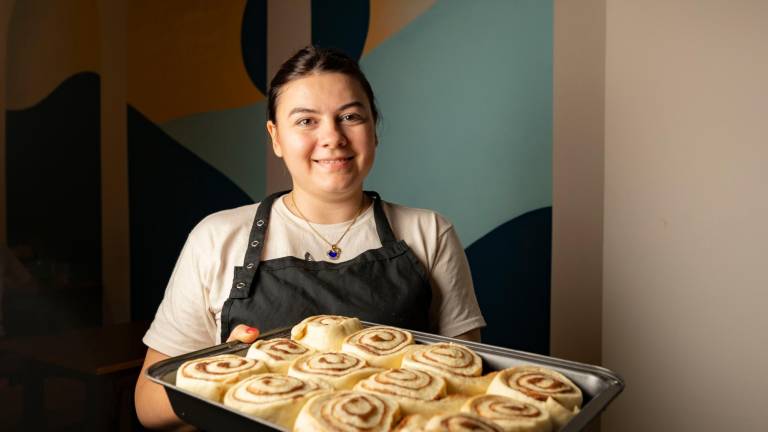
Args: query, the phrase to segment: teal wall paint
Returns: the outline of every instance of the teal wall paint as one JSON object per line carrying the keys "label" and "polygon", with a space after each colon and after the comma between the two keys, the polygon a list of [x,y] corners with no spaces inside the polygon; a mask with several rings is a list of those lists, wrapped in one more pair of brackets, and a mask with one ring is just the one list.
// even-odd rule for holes
{"label": "teal wall paint", "polygon": [[210,164],[230,179],[255,201],[260,201],[264,196],[266,187],[265,168],[265,148],[267,141],[265,126],[266,118],[266,101],[262,101],[242,108],[198,114],[175,120],[162,124],[161,128],[185,147]]}
{"label": "teal wall paint", "polygon": [[526,212],[552,205],[552,2],[539,0],[470,2],[454,0],[440,2],[362,59],[361,63],[374,88],[383,117],[376,164],[366,184],[367,188],[379,191],[385,199],[413,206],[436,209],[453,222],[466,247],[499,225]]}

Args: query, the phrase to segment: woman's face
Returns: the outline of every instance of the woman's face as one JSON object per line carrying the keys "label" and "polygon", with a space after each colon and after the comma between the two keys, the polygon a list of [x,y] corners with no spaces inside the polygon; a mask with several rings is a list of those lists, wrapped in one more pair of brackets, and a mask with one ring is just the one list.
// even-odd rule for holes
{"label": "woman's face", "polygon": [[355,79],[341,73],[320,73],[295,80],[284,85],[276,102],[275,117],[277,123],[267,122],[267,128],[271,137],[275,154],[283,159],[292,177],[294,188],[315,195],[332,198],[360,192],[364,180],[371,168],[374,160],[376,143],[375,127],[370,106],[362,87]]}

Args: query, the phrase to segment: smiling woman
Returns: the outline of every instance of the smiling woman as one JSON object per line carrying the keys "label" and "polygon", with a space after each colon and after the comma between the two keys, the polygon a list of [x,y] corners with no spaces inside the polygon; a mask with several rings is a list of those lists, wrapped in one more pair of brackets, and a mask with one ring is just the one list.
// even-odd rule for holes
{"label": "smiling woman", "polygon": [[[292,178],[293,190],[270,195],[260,203],[215,213],[202,220],[191,232],[179,258],[152,326],[143,340],[149,348],[144,367],[165,358],[204,348],[225,340],[254,341],[258,331],[290,326],[311,315],[343,315],[397,327],[479,340],[479,328],[485,325],[475,295],[465,254],[451,223],[435,212],[385,202],[374,192],[363,192],[363,184],[374,163],[377,146],[376,126],[378,119],[372,88],[354,60],[337,51],[307,46],[285,62],[272,81],[269,93],[267,126],[275,154],[283,159]],[[180,423],[171,410],[162,388],[146,380],[142,374],[137,384],[136,405],[140,420],[148,427],[164,427]]]}

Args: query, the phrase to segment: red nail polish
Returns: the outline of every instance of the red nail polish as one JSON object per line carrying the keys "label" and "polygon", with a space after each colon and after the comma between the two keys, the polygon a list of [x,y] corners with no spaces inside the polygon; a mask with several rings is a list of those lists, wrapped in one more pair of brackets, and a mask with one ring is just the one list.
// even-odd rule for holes
{"label": "red nail polish", "polygon": [[248,333],[257,333],[260,331],[257,328],[249,327],[248,328],[246,331]]}

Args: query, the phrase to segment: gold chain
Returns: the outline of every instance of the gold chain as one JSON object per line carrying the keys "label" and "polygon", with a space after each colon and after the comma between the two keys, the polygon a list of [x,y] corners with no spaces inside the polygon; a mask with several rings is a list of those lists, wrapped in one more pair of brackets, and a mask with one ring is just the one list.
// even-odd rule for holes
{"label": "gold chain", "polygon": [[326,243],[328,244],[331,249],[327,254],[333,259],[338,259],[342,251],[338,246],[338,245],[354,224],[362,212],[364,207],[365,197],[364,193],[359,210],[351,222],[347,226],[345,230],[335,243],[332,243],[325,238],[322,234],[318,232],[312,224],[308,220],[301,211],[295,202],[293,191],[290,195],[291,202],[294,207],[310,229],[320,238]]}

